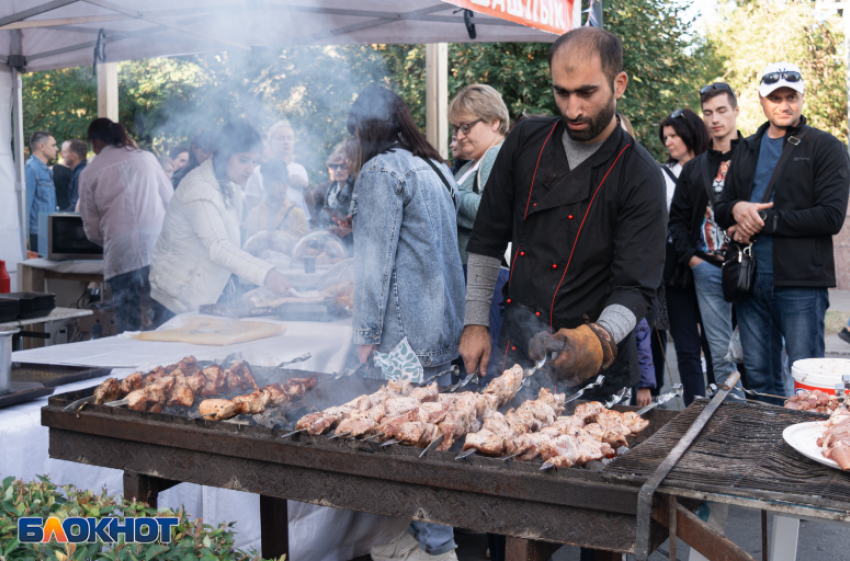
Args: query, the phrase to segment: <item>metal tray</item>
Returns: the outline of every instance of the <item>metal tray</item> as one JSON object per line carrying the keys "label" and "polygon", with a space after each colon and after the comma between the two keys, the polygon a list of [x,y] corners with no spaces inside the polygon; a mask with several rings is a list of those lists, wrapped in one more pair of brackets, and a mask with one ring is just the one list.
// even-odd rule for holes
{"label": "metal tray", "polygon": [[106,376],[110,374],[111,368],[88,366],[56,365],[48,364],[13,362],[11,376],[12,382],[39,382],[45,387],[51,388],[84,380]]}
{"label": "metal tray", "polygon": [[0,408],[18,404],[36,399],[43,396],[50,395],[54,392],[55,388],[51,387],[32,387],[35,385],[42,386],[39,384],[12,381],[12,393],[0,395]]}

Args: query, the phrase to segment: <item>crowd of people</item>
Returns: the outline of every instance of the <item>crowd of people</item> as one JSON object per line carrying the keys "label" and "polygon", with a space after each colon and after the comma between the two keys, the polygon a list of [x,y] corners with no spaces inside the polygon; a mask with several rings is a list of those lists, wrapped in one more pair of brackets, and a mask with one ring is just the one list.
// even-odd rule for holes
{"label": "crowd of people", "polygon": [[[490,85],[472,84],[462,89],[450,103],[453,167],[426,141],[402,98],[386,88],[370,85],[354,101],[346,125],[351,136],[334,148],[327,162],[328,181],[312,182],[297,158],[295,129],[284,119],[272,125],[264,136],[249,122],[234,119],[216,134],[206,128],[159,160],[136,147],[120,124],[97,118],[87,130],[95,159],[87,163],[85,143],[75,139],[62,144],[63,160],[72,173],[66,190],[53,187],[58,170],[47,166],[59,149],[50,133],[33,134],[27,172],[31,248],[37,247],[37,214],[78,206],[88,238],[104,246],[105,269],[122,330],[142,329],[139,300],[150,299],[155,325],[173,315],[237,298],[248,287],[264,286],[277,295],[291,295],[291,283],[266,253],[251,250],[249,241],[274,231],[277,242],[291,245],[313,229],[337,237],[354,264],[353,341],[361,362],[409,348],[402,370],[421,379],[446,371],[452,362],[486,380],[507,366],[545,364],[535,384],[577,389],[603,373],[606,380],[587,397],[601,397],[632,387],[636,404],[646,405],[664,384],[668,333],[675,347],[686,403],[706,393],[706,383],[722,383],[738,369],[752,390],[788,396],[783,361],[823,356],[827,289],[836,285],[832,238],[843,226],[850,186],[850,160],[838,139],[805,123],[805,80],[795,64],[772,63],[760,78],[759,95],[767,123],[745,139],[735,124],[740,111],[733,88],[720,81],[698,91],[701,116],[684,107],[663,118],[657,132],[669,155],[662,166],[638,143],[627,117],[616,110],[628,86],[619,38],[603,30],[585,27],[563,35],[552,45],[549,62],[558,116],[524,116],[513,123],[500,93]],[[374,561],[408,558],[455,560],[453,529],[414,521],[405,535],[372,551]],[[737,325],[743,356],[742,366],[727,352]],[[752,277],[726,278],[744,261],[758,264]],[[491,559],[503,559],[504,539],[490,535]]]}

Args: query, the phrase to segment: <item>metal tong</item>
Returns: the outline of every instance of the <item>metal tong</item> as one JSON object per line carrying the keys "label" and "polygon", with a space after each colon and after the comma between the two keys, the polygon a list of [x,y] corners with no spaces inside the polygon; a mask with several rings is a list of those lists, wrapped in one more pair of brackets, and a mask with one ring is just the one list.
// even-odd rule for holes
{"label": "metal tong", "polygon": [[664,403],[672,399],[683,395],[683,386],[681,383],[673,386],[671,391],[661,395],[657,396],[654,402],[640,409],[635,413],[638,415],[642,415]]}

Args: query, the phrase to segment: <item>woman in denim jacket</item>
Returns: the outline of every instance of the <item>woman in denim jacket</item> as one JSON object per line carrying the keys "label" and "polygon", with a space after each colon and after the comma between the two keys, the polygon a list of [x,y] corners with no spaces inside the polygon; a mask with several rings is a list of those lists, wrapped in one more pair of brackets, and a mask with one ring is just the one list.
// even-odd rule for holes
{"label": "woman in denim jacket", "polygon": [[[365,361],[374,352],[389,353],[406,337],[427,376],[445,369],[450,361],[458,356],[458,343],[463,325],[464,303],[464,280],[457,244],[455,199],[457,189],[450,172],[438,154],[417,129],[408,108],[396,94],[380,86],[371,86],[360,94],[352,107],[347,126],[360,143],[363,164],[356,183],[352,200],[355,266],[355,281],[353,315],[354,340],[361,361]],[[376,546],[371,553],[374,561],[383,561],[405,557],[410,560],[455,561],[453,528],[413,521],[408,531],[389,544]]]}

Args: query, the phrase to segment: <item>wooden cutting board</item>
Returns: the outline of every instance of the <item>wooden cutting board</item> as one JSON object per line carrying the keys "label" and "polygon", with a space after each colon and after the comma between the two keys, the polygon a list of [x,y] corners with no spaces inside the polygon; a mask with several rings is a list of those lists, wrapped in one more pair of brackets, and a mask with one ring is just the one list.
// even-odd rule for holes
{"label": "wooden cutting board", "polygon": [[143,332],[133,337],[140,340],[166,342],[179,342],[193,344],[223,346],[252,341],[269,337],[282,333],[286,330],[286,325],[263,322],[189,316],[183,326],[178,328],[159,331]]}

